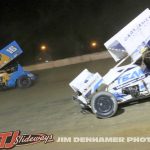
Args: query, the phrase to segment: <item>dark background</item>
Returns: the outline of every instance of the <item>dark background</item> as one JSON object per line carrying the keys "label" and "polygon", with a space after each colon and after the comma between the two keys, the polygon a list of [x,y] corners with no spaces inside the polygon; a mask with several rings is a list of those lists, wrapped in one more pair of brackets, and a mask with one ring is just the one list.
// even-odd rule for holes
{"label": "dark background", "polygon": [[[53,60],[85,54],[100,51],[105,50],[103,43],[105,42],[140,13],[145,9],[150,7],[150,0],[0,0],[0,48],[2,48],[6,45],[10,43],[11,41],[16,40],[24,50],[24,54],[19,59],[22,64],[32,64],[41,62],[47,60]],[[46,47],[46,51],[42,52],[39,47],[44,44],[47,48]],[[97,41],[97,46],[92,48],[91,43],[92,41]]]}

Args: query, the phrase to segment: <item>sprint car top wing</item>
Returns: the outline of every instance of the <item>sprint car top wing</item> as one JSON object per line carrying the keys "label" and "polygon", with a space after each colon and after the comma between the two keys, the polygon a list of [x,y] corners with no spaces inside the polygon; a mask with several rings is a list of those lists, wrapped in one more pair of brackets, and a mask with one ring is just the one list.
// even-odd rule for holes
{"label": "sprint car top wing", "polygon": [[20,47],[17,43],[18,42],[14,41],[8,45],[1,50],[0,51],[0,70],[2,68],[17,57],[18,56],[23,53],[22,49]]}
{"label": "sprint car top wing", "polygon": [[104,44],[114,59],[116,61],[117,61],[121,60],[127,56],[129,56],[131,57],[133,61],[135,61],[140,58],[142,54],[141,54],[143,47],[144,49],[147,45],[148,46],[150,39],[150,10],[147,8],[139,15],[128,24],[116,34]]}

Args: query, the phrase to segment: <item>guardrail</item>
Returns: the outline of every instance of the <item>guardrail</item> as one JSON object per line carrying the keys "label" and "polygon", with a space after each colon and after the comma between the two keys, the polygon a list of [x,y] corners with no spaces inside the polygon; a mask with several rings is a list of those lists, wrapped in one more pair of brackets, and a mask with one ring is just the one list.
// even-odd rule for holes
{"label": "guardrail", "polygon": [[110,54],[106,51],[104,52],[99,52],[91,54],[88,54],[80,56],[72,57],[58,60],[54,61],[51,61],[47,63],[44,63],[33,65],[23,67],[26,68],[24,69],[30,71],[41,70],[45,69],[54,68],[58,67],[65,66],[73,64],[75,64],[79,63],[92,61],[102,59],[110,58]]}

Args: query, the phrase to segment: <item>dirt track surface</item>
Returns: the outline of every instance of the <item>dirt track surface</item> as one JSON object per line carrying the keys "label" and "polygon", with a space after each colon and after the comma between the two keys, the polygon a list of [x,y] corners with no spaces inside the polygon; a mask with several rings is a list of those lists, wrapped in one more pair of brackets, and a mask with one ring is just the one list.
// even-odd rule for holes
{"label": "dirt track surface", "polygon": [[[88,137],[105,137],[118,136],[122,137],[133,136],[150,136],[150,103],[147,99],[142,103],[138,103],[125,105],[119,109],[117,115],[111,118],[107,119],[97,119],[94,115],[90,113],[86,114],[82,114],[79,107],[78,103],[72,101],[72,91],[68,84],[70,81],[84,69],[87,68],[93,72],[98,72],[102,74],[106,73],[115,63],[109,59],[92,62],[79,64],[75,65],[52,69],[36,72],[39,76],[38,82],[32,87],[27,89],[22,90],[18,89],[13,89],[1,92],[0,93],[1,96],[0,101],[1,102],[0,109],[0,132],[5,132],[10,131],[21,130],[21,134],[32,134],[41,133],[54,134],[54,139],[57,140],[57,137],[77,137],[75,136]],[[55,150],[77,149],[86,150],[90,149],[94,150],[101,149],[137,149],[149,149],[149,143],[81,143],[61,143],[53,142],[55,143],[43,144],[43,143],[32,145],[13,148],[20,150],[47,150],[51,149]]]}

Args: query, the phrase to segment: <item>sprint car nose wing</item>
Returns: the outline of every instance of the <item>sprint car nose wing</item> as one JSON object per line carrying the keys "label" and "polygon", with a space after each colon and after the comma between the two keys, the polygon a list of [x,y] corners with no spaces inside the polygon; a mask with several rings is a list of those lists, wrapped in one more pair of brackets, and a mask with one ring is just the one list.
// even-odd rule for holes
{"label": "sprint car nose wing", "polygon": [[5,66],[10,62],[23,53],[22,49],[20,47],[17,43],[18,42],[14,41],[8,45],[1,50],[0,51],[0,69],[1,69]]}

